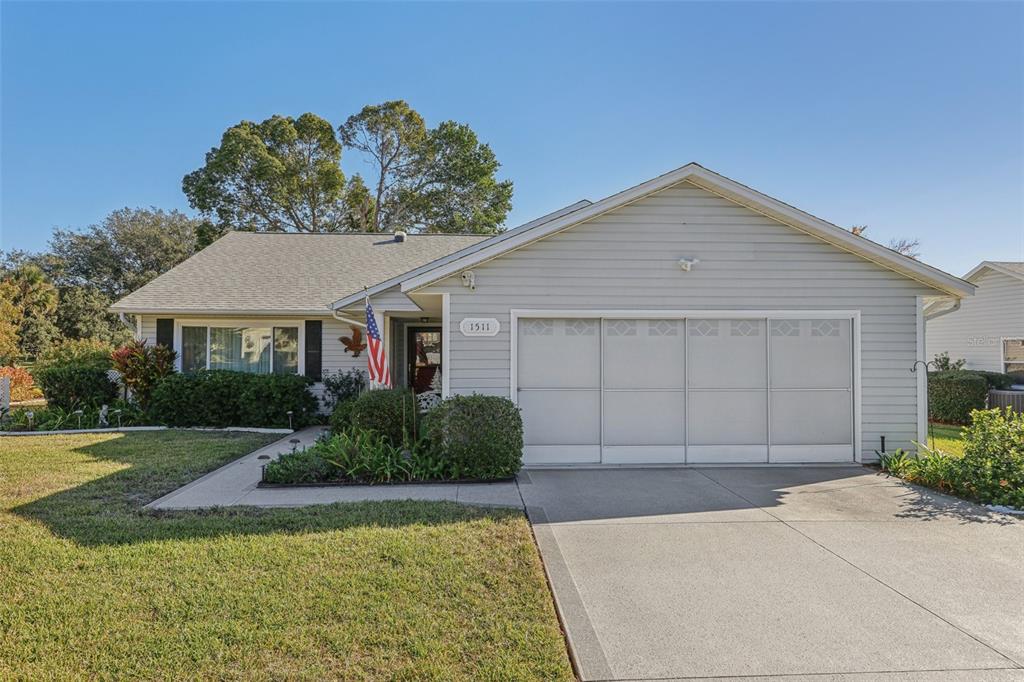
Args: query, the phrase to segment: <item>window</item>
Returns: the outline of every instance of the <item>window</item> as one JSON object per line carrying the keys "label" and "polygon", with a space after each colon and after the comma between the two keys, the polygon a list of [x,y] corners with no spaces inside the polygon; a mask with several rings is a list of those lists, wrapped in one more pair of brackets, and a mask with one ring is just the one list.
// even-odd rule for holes
{"label": "window", "polygon": [[1002,339],[1003,363],[1003,373],[1019,373],[1024,372],[1024,339]]}
{"label": "window", "polygon": [[181,326],[181,371],[188,373],[203,369],[236,371],[263,374],[275,373],[286,374],[296,374],[299,370],[299,327],[243,327]]}

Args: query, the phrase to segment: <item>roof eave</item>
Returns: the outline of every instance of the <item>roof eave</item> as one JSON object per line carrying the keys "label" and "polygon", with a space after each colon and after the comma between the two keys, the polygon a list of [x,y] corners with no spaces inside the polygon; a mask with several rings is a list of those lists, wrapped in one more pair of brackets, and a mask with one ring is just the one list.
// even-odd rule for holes
{"label": "roof eave", "polygon": [[1009,268],[1004,267],[992,261],[982,261],[979,265],[963,276],[963,280],[971,280],[984,270],[989,269],[1014,278],[1024,281],[1024,274],[1015,271]]}

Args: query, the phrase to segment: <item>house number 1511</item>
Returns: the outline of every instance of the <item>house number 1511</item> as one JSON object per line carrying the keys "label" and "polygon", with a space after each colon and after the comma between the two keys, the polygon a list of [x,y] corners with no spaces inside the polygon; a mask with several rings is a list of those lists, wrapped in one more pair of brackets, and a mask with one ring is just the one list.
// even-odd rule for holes
{"label": "house number 1511", "polygon": [[465,336],[496,336],[500,328],[498,320],[494,318],[464,318],[460,323],[459,328],[461,333]]}

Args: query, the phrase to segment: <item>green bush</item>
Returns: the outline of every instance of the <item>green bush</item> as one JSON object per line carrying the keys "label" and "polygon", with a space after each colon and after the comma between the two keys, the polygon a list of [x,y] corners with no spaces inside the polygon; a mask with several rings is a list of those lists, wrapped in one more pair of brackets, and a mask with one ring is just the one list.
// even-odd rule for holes
{"label": "green bush", "polygon": [[974,411],[971,416],[971,425],[964,429],[964,455],[960,456],[921,447],[918,457],[911,457],[902,451],[880,455],[880,464],[883,469],[904,479],[985,504],[1004,505],[1024,510],[1024,416],[1008,409],[1004,412],[999,410]]}
{"label": "green bush", "polygon": [[426,415],[424,432],[429,443],[450,464],[453,477],[488,479],[510,477],[522,467],[523,425],[519,410],[509,399],[495,396],[469,395],[449,397]]}
{"label": "green bush", "polygon": [[49,405],[67,410],[98,407],[103,404],[109,404],[117,397],[118,388],[107,375],[108,368],[95,366],[70,364],[48,366],[35,371],[35,379],[41,389]]}
{"label": "green bush", "polygon": [[985,378],[970,372],[956,370],[945,372],[937,372],[928,374],[928,403],[929,419],[943,423],[960,424],[968,423],[971,411],[984,408],[989,387]]}
{"label": "green bush", "polygon": [[998,372],[993,372],[977,370],[964,370],[966,372],[980,376],[986,381],[989,388],[995,390],[1007,390],[1015,383],[1014,378],[1010,375]]}
{"label": "green bush", "polygon": [[47,349],[37,360],[34,370],[40,370],[53,367],[74,366],[81,366],[101,368],[105,370],[112,368],[111,354],[113,350],[112,346],[101,341],[88,339],[65,339]]}
{"label": "green bush", "polygon": [[336,404],[330,416],[329,421],[330,431],[334,434],[338,434],[349,429],[352,424],[351,420],[352,410],[355,403],[355,399],[350,399]]}
{"label": "green bush", "polygon": [[413,442],[417,439],[418,411],[415,395],[407,387],[366,391],[358,396],[351,404],[349,419],[351,426],[358,431],[372,431],[381,435],[393,446],[401,446],[406,443]]}
{"label": "green bush", "polygon": [[451,477],[451,467],[422,441],[408,448],[394,446],[380,433],[350,429],[338,433],[305,450],[282,455],[264,468],[264,482],[278,484],[292,484],[338,482],[361,483],[395,483],[412,481],[443,480]]}
{"label": "green bush", "polygon": [[216,427],[239,426],[280,428],[289,426],[288,411],[292,411],[292,427],[298,428],[317,421],[317,401],[309,391],[312,380],[299,375],[268,374],[264,375],[220,370],[212,370],[186,374],[173,374],[162,379],[153,390],[149,411],[154,421],[172,426],[205,426]]}
{"label": "green bush", "polygon": [[334,408],[341,404],[354,399],[367,390],[368,382],[366,371],[354,368],[347,371],[341,371],[331,374],[325,374],[322,381],[324,388],[323,402],[327,408]]}
{"label": "green bush", "polygon": [[959,481],[961,491],[967,496],[986,503],[1012,506],[1024,510],[1024,414],[1016,413],[1009,409],[1002,411],[995,409],[973,412],[971,425],[964,430],[964,448]]}

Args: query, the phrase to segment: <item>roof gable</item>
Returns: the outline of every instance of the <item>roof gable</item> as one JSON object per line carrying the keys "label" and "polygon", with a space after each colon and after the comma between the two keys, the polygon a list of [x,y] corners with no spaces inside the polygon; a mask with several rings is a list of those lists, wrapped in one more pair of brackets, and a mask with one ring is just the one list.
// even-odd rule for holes
{"label": "roof gable", "polygon": [[502,234],[424,267],[418,272],[402,278],[401,291],[410,292],[428,285],[450,275],[497,257],[504,253],[569,228],[684,181],[750,209],[942,292],[956,296],[973,295],[973,288],[971,284],[928,265],[905,256],[863,237],[800,210],[695,164],[692,163],[624,191],[549,220],[517,228],[514,235]]}
{"label": "roof gable", "polygon": [[1024,262],[990,261],[983,261],[965,275],[963,279],[971,282],[975,282],[988,270],[996,272],[1024,281]]}

